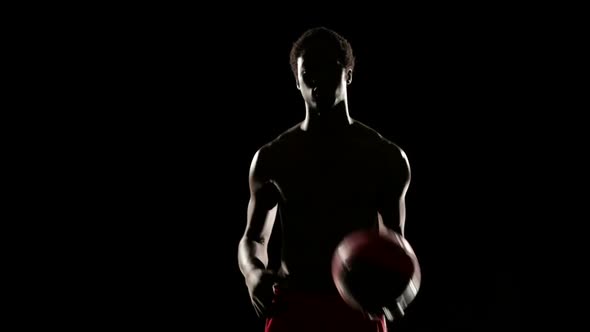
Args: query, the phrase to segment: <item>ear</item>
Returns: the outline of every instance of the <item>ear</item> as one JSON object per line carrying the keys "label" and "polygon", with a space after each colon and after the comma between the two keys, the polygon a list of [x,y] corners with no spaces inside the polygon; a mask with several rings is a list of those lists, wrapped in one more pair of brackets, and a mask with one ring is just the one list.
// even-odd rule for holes
{"label": "ear", "polygon": [[350,85],[352,81],[353,72],[351,68],[349,68],[348,70],[347,68],[346,75],[346,81],[347,85]]}
{"label": "ear", "polygon": [[299,90],[301,89],[300,84],[298,77],[295,77],[296,85],[297,89]]}

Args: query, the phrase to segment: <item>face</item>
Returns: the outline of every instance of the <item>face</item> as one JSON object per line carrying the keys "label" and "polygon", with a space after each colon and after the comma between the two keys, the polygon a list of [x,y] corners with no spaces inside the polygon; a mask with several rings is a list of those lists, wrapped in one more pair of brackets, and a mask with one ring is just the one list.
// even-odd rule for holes
{"label": "face", "polygon": [[343,64],[339,62],[335,56],[328,56],[324,54],[307,54],[298,58],[298,77],[297,86],[310,109],[317,111],[331,109],[346,98],[346,85],[351,83],[352,70],[346,70]]}

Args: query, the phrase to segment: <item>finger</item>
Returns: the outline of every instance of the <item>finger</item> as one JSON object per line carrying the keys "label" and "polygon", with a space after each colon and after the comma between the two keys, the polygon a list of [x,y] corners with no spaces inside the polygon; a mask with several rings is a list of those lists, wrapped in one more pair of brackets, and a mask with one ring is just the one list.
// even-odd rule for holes
{"label": "finger", "polygon": [[273,294],[268,292],[263,293],[265,294],[258,294],[260,295],[254,297],[254,301],[257,306],[263,311],[264,311],[268,310],[274,299]]}
{"label": "finger", "polygon": [[257,316],[261,318],[265,316],[265,313],[264,306],[261,301],[257,300],[259,299],[254,299],[252,302]]}
{"label": "finger", "polygon": [[382,315],[378,314],[368,313],[367,315],[369,319],[373,321],[377,321],[381,320]]}

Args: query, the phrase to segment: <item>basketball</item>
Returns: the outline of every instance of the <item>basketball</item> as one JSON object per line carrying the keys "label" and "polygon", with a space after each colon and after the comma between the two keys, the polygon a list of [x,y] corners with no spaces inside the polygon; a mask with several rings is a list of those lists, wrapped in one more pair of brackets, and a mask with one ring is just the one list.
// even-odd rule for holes
{"label": "basketball", "polygon": [[398,233],[391,231],[381,233],[375,230],[360,230],[347,235],[340,243],[335,250],[332,261],[332,275],[336,288],[346,303],[355,308],[368,313],[383,313],[387,316],[403,316],[404,311],[417,295],[420,286],[421,278],[420,267],[416,256],[408,241]]}

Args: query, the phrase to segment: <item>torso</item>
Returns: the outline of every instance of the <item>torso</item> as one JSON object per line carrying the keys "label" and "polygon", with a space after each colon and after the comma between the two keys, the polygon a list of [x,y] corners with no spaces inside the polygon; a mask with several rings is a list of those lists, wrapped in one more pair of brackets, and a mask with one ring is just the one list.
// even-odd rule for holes
{"label": "torso", "polygon": [[377,227],[377,205],[378,183],[382,168],[383,149],[391,147],[383,137],[361,123],[355,122],[344,133],[334,136],[322,136],[303,131],[297,125],[266,145],[271,166],[269,170],[269,178],[281,193],[281,200],[279,204],[279,218],[282,231],[282,272],[289,275],[290,282],[308,288],[329,290],[334,288],[331,276],[331,262],[334,251],[340,241],[349,233],[360,228]]}

